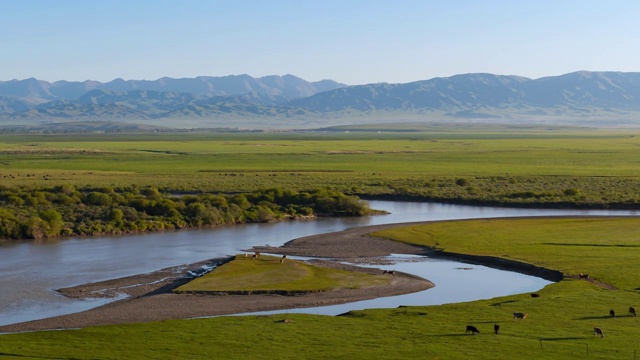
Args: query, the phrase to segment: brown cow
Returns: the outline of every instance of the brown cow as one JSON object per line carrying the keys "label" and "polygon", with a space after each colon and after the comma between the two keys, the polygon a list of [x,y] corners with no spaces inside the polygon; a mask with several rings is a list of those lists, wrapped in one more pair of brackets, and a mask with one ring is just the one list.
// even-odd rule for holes
{"label": "brown cow", "polygon": [[628,314],[630,314],[635,317],[636,315],[637,317],[636,312],[634,307],[633,307],[629,307]]}

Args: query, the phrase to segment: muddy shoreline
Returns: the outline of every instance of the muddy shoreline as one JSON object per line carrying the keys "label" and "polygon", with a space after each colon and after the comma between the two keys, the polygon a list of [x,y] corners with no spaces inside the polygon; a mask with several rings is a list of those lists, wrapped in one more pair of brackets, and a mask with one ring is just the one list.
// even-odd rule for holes
{"label": "muddy shoreline", "polygon": [[[0,326],[0,333],[80,328],[92,326],[133,323],[202,317],[275,310],[324,306],[416,292],[431,288],[435,285],[427,280],[409,274],[397,273],[389,285],[357,289],[338,289],[333,291],[286,296],[270,294],[254,295],[228,295],[174,294],[171,290],[189,281],[193,273],[217,266],[230,259],[229,258],[208,260],[196,263],[172,267],[148,273],[77,286],[57,290],[63,295],[78,299],[128,297],[86,311],[25,322]],[[309,249],[299,251],[307,252],[308,256],[343,260],[348,259],[361,263],[374,264],[381,262],[377,257],[394,253],[423,254],[423,249],[388,240],[362,236],[362,231],[352,232],[348,230],[343,234],[337,233],[316,236],[312,241],[324,249],[314,254],[308,253]],[[380,275],[382,270],[344,264],[334,261],[316,259],[309,261],[314,265],[323,266]],[[289,245],[282,248],[264,248],[270,251],[254,250],[287,255],[294,245]]]}
{"label": "muddy shoreline", "polygon": [[[312,307],[337,304],[411,293],[431,288],[435,285],[427,280],[409,274],[397,273],[390,285],[359,289],[338,289],[333,291],[286,296],[273,294],[231,295],[173,294],[172,290],[193,278],[193,274],[213,268],[230,259],[229,258],[208,260],[192,264],[177,266],[147,273],[57,290],[63,295],[73,298],[81,299],[101,297],[112,298],[125,294],[127,298],[82,312],[26,322],[0,326],[0,333],[60,329],[81,328],[93,326],[158,321],[173,319],[183,319],[264,311]],[[280,247],[261,246],[245,250],[285,255],[323,258],[335,260],[310,260],[314,265],[331,267],[380,275],[381,270],[344,264],[338,261],[347,260],[352,263],[383,264],[381,257],[393,254],[413,254],[452,259],[538,276],[553,281],[561,280],[563,275],[559,272],[499,258],[478,257],[446,253],[432,248],[411,245],[368,235],[379,230],[412,225],[418,223],[402,223],[370,226],[350,229],[342,231],[305,237],[290,241]]]}

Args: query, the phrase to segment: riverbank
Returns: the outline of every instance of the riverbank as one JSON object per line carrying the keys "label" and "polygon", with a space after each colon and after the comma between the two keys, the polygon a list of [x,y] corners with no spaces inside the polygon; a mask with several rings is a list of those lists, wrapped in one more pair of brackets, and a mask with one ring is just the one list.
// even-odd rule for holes
{"label": "riverbank", "polygon": [[[193,318],[285,309],[324,306],[416,292],[432,288],[434,284],[425,279],[398,272],[389,285],[358,289],[339,289],[331,291],[293,296],[269,295],[211,295],[173,294],[171,290],[190,280],[191,273],[200,271],[204,268],[215,267],[228,260],[224,258],[206,261],[163,269],[159,271],[57,290],[63,295],[77,299],[96,298],[115,298],[125,293],[127,298],[82,312],[26,322],[0,326],[0,332],[15,332],[78,328],[94,326]],[[422,254],[424,249],[393,241],[366,236],[365,233],[384,228],[403,225],[393,224],[354,229],[338,233],[325,234],[302,239],[295,245],[289,244],[281,248],[264,248],[274,253],[287,254],[294,248],[309,254],[304,256],[348,259],[360,263],[377,264],[378,257],[393,253]],[[337,261],[311,260],[311,264],[380,275],[381,270],[344,264]]]}
{"label": "riverbank", "polygon": [[[252,312],[323,306],[397,295],[421,291],[434,286],[430,281],[407,274],[397,273],[390,285],[361,289],[340,289],[327,292],[291,296],[271,295],[211,295],[173,294],[171,290],[191,280],[193,273],[217,266],[229,259],[221,258],[159,270],[154,272],[58,290],[66,296],[80,299],[100,297],[116,297],[126,293],[128,297],[88,311],[4,326],[0,326],[0,332],[13,332],[55,329],[81,328],[92,326],[144,322],[235,314]],[[314,265],[331,267],[380,275],[380,270],[344,264],[340,261],[360,264],[384,264],[382,257],[392,254],[411,254],[458,260],[528,274],[555,281],[562,280],[563,273],[497,257],[477,257],[451,253],[428,247],[417,246],[369,235],[377,231],[423,223],[425,222],[387,224],[354,228],[337,232],[308,236],[292,240],[280,247],[260,246],[245,250],[285,255],[322,258],[334,260],[310,260]]]}

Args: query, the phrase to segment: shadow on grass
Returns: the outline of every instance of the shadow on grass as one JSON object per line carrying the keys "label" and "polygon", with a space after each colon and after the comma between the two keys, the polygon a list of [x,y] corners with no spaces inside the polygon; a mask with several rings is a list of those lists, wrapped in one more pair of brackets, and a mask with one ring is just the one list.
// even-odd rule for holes
{"label": "shadow on grass", "polygon": [[611,319],[622,318],[633,317],[633,315],[617,315],[614,317],[613,317],[609,315],[605,315],[601,316],[593,316],[576,318],[572,319],[574,320],[598,320]]}
{"label": "shadow on grass", "polygon": [[618,244],[591,244],[569,243],[541,243],[542,245],[561,246],[570,246],[591,247],[621,247],[626,248],[624,247],[633,248],[640,247],[640,245]]}
{"label": "shadow on grass", "polygon": [[541,338],[540,341],[554,341],[573,340],[584,340],[590,338],[588,337],[559,337],[555,338]]}
{"label": "shadow on grass", "polygon": [[508,301],[497,302],[489,305],[492,306],[500,306],[504,304],[513,303],[517,302],[517,300],[506,300]]}
{"label": "shadow on grass", "polygon": [[479,335],[477,334],[471,334],[459,333],[455,333],[453,334],[447,334],[429,335],[424,335],[427,337],[459,337],[470,336]]}
{"label": "shadow on grass", "polygon": [[[6,353],[0,352],[0,357],[8,356],[17,357],[22,357],[32,359],[62,359],[59,357],[37,356],[31,355],[18,354]],[[77,358],[66,358],[64,359],[75,360],[81,360],[83,359]]]}

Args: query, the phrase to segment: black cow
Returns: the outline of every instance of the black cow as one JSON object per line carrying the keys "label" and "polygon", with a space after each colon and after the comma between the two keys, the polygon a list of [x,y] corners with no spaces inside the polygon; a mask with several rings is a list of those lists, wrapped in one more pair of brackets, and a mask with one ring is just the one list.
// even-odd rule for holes
{"label": "black cow", "polygon": [[602,338],[604,337],[604,333],[602,329],[598,327],[594,327],[594,336],[598,336],[599,334]]}
{"label": "black cow", "polygon": [[470,332],[471,334],[480,333],[478,329],[474,326],[471,325],[467,325],[466,328],[465,334],[468,334]]}

